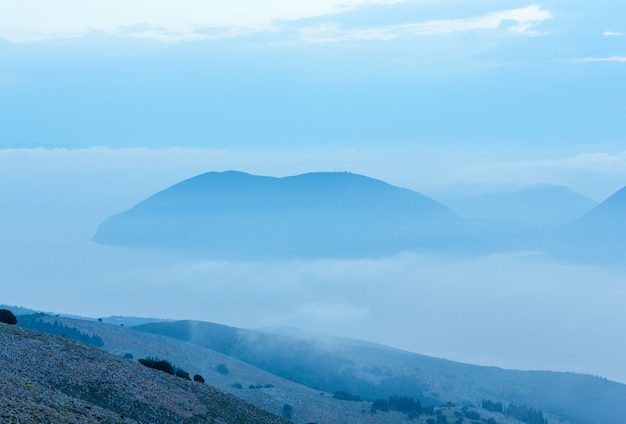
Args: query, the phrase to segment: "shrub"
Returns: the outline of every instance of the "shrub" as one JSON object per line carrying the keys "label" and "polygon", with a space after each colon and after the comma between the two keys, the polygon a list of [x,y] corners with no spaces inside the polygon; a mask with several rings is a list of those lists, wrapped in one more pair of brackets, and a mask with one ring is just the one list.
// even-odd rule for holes
{"label": "shrub", "polygon": [[190,376],[188,372],[181,369],[177,369],[175,373],[175,376],[181,378],[191,381],[191,380]]}
{"label": "shrub", "polygon": [[361,397],[360,396],[351,394],[345,391],[337,391],[333,396],[333,398],[341,400],[352,401],[361,401]]}
{"label": "shrub", "polygon": [[132,353],[125,353],[123,356],[123,358],[128,359],[134,359],[134,357]]}
{"label": "shrub", "polygon": [[290,404],[284,404],[282,410],[282,416],[287,419],[291,419],[292,417],[293,408],[292,407]]}
{"label": "shrub", "polygon": [[172,364],[166,361],[162,360],[158,360],[151,358],[144,358],[137,361],[147,367],[159,370],[167,373],[171,375],[175,374],[174,368]]}
{"label": "shrub", "polygon": [[242,389],[243,387],[241,383],[234,383],[230,385],[232,386],[231,387],[239,389]]}
{"label": "shrub", "polygon": [[464,413],[465,417],[471,420],[478,420],[480,419],[480,415],[478,412],[470,410],[466,410],[468,411],[464,411]]}
{"label": "shrub", "polygon": [[219,364],[217,367],[217,372],[221,374],[226,375],[230,372],[225,364]]}
{"label": "shrub", "polygon": [[0,309],[0,322],[5,323],[10,325],[14,325],[18,322],[15,316],[10,310],[4,309]]}
{"label": "shrub", "polygon": [[201,383],[205,383],[205,379],[200,375],[199,374],[195,374],[193,378],[193,381]]}

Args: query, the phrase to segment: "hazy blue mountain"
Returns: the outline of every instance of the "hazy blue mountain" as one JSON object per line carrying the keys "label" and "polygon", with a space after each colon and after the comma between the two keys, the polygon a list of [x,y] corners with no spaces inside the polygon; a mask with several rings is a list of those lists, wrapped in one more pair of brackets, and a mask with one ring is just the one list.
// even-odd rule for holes
{"label": "hazy blue mountain", "polygon": [[500,252],[533,251],[552,253],[563,259],[596,262],[619,261],[623,259],[619,251],[626,225],[623,220],[626,194],[621,191],[594,208],[593,201],[562,186],[537,186],[511,192],[476,196],[440,195],[462,218],[440,203],[417,192],[392,186],[379,180],[351,173],[313,173],[281,178],[257,176],[235,171],[205,173],[181,182],[153,195],[126,211],[111,217],[101,224],[92,240],[105,244],[200,251],[217,258],[242,259],[345,257],[383,256],[408,250],[439,255],[480,255]]}
{"label": "hazy blue mountain", "polygon": [[604,201],[598,205],[574,223],[575,227],[591,231],[596,231],[606,233],[605,235],[622,235],[626,229],[626,187],[623,187]]}
{"label": "hazy blue mountain", "polygon": [[558,244],[554,249],[558,255],[568,259],[580,261],[611,263],[626,263],[626,187],[619,190],[579,219],[562,229],[557,240]]}
{"label": "hazy blue mountain", "polygon": [[375,179],[351,173],[313,173],[281,178],[250,175],[242,172],[230,171],[205,173],[176,184],[146,199],[127,211],[111,217],[101,224],[92,240],[107,244],[200,250],[209,251],[214,255],[245,257],[281,257],[362,256],[386,254],[408,249],[441,247],[458,232],[462,221],[446,207],[419,193],[396,187]]}
{"label": "hazy blue mountain", "polygon": [[447,206],[462,217],[473,219],[487,219],[507,221],[531,224],[563,224],[571,222],[581,217],[597,205],[595,201],[564,186],[548,185],[538,185],[510,191],[503,191],[474,194],[469,194],[458,188],[452,188],[441,190],[432,194],[433,197]]}

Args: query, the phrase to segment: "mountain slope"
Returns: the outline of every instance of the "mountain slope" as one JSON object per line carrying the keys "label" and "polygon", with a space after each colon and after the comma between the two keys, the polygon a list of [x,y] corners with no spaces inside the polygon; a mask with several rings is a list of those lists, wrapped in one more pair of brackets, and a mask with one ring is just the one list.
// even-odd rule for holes
{"label": "mountain slope", "polygon": [[[347,402],[332,398],[332,394],[301,385],[272,374],[229,356],[194,344],[184,342],[173,338],[137,331],[127,327],[79,319],[53,316],[39,316],[41,320],[51,324],[57,323],[90,335],[96,335],[104,341],[103,349],[117,356],[131,355],[135,358],[156,357],[169,361],[192,374],[200,373],[206,380],[206,384],[245,400],[262,409],[281,415],[286,404],[292,406],[291,419],[294,423],[303,424],[314,422],[318,424],[334,424],[338,422],[349,424],[392,424],[405,422],[406,415],[395,412],[384,414],[363,414],[363,410],[369,412],[371,405],[365,402]],[[28,323],[26,317],[19,317],[21,323]],[[221,364],[227,371],[219,370]]]}
{"label": "mountain slope", "polygon": [[527,404],[579,423],[592,424],[606,422],[618,422],[626,413],[626,406],[617,399],[626,399],[626,386],[595,377],[546,371],[525,372],[469,365],[420,355],[373,344],[343,339],[323,338],[304,339],[249,330],[244,330],[208,323],[189,321],[145,324],[135,329],[173,337],[224,353],[296,382],[327,391],[345,390],[372,399],[393,394],[416,397],[426,403],[441,404],[446,402],[475,404],[485,399]]}
{"label": "mountain slope", "polygon": [[575,227],[592,231],[597,231],[604,234],[619,234],[621,237],[626,231],[626,186],[615,193],[591,210],[581,218],[574,223]]}
{"label": "mountain slope", "polygon": [[437,246],[454,234],[461,221],[444,206],[427,197],[412,191],[395,187],[378,180],[350,173],[313,173],[281,178],[257,176],[239,172],[206,173],[184,181],[152,196],[127,211],[111,217],[101,224],[93,239],[99,243],[209,251],[215,256],[290,257],[363,256],[393,253],[403,250]]}
{"label": "mountain slope", "polygon": [[465,194],[461,188],[450,188],[437,191],[431,195],[464,218],[501,220],[529,224],[540,224],[551,225],[568,223],[578,219],[597,205],[592,199],[575,192],[564,186],[542,185],[526,187],[512,191],[492,192],[480,194]]}
{"label": "mountain slope", "polygon": [[208,386],[174,377],[142,366],[134,362],[70,340],[27,329],[0,324],[0,393],[0,411],[3,422],[32,422],[81,423],[89,422],[116,423],[126,422],[157,423],[210,423],[217,422],[237,424],[242,423],[287,423],[285,420]]}
{"label": "mountain slope", "polygon": [[557,254],[566,259],[587,262],[614,264],[626,264],[626,186],[605,200],[582,217],[562,229],[557,240],[558,244],[553,248]]}

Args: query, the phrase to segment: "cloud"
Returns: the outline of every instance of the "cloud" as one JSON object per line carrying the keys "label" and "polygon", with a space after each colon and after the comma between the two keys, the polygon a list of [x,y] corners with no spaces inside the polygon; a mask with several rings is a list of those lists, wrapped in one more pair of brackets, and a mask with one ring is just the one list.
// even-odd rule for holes
{"label": "cloud", "polygon": [[608,62],[617,62],[622,63],[626,62],[626,56],[613,56],[609,57],[605,57],[595,58],[591,57],[574,59],[573,62],[585,63]]}
{"label": "cloud", "polygon": [[6,0],[0,0],[0,38],[16,42],[28,42],[64,38],[73,38],[91,34],[146,38],[168,41],[211,39],[233,36],[254,31],[271,31],[275,21],[290,21],[345,12],[370,4],[389,4],[398,3],[407,0],[320,0],[313,2],[297,2],[286,0],[232,0],[228,2],[209,2],[198,0],[135,0],[131,2],[120,0],[92,0],[87,2],[79,0],[61,0],[53,2],[45,0],[26,0],[18,2]]}
{"label": "cloud", "polygon": [[608,37],[615,36],[622,36],[626,35],[622,32],[606,31],[603,34],[603,35]]}
{"label": "cloud", "polygon": [[318,43],[336,42],[358,40],[389,40],[405,36],[428,36],[480,30],[493,30],[504,29],[509,32],[519,34],[538,34],[532,29],[544,21],[552,18],[552,14],[536,5],[532,5],[524,8],[514,9],[491,13],[478,17],[465,19],[443,20],[436,20],[375,28],[361,29],[343,29],[335,23],[327,23],[316,26],[307,27],[300,29],[300,40],[305,42]]}

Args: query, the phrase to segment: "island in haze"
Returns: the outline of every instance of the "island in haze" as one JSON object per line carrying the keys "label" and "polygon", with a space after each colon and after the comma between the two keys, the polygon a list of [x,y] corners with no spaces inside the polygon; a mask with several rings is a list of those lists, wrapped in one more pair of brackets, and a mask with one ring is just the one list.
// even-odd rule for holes
{"label": "island in haze", "polygon": [[443,205],[422,194],[361,175],[343,172],[323,173],[311,173],[281,178],[251,175],[243,172],[229,171],[205,173],[176,184],[146,199],[127,211],[111,217],[101,224],[92,240],[106,244],[210,251],[213,255],[231,257],[352,257],[391,254],[399,251],[420,248],[437,249],[460,229],[461,219]]}
{"label": "island in haze", "polygon": [[[205,173],[180,182],[143,200],[130,209],[110,217],[99,226],[93,240],[101,244],[200,251],[215,258],[240,259],[335,258],[377,257],[411,251],[423,254],[480,255],[503,252],[528,251],[543,252],[565,260],[620,263],[626,259],[617,247],[624,232],[624,189],[618,192],[599,205],[562,187],[528,189],[509,195],[482,197],[482,205],[475,203],[469,207],[482,212],[482,218],[459,216],[446,206],[420,193],[365,176],[346,172],[318,172],[280,178],[254,175],[236,171]],[[564,198],[576,210],[563,210]],[[507,208],[516,212],[510,219],[504,219]],[[532,219],[523,220],[525,211]],[[557,196],[561,201],[546,201]],[[457,209],[463,203],[456,200]]]}

